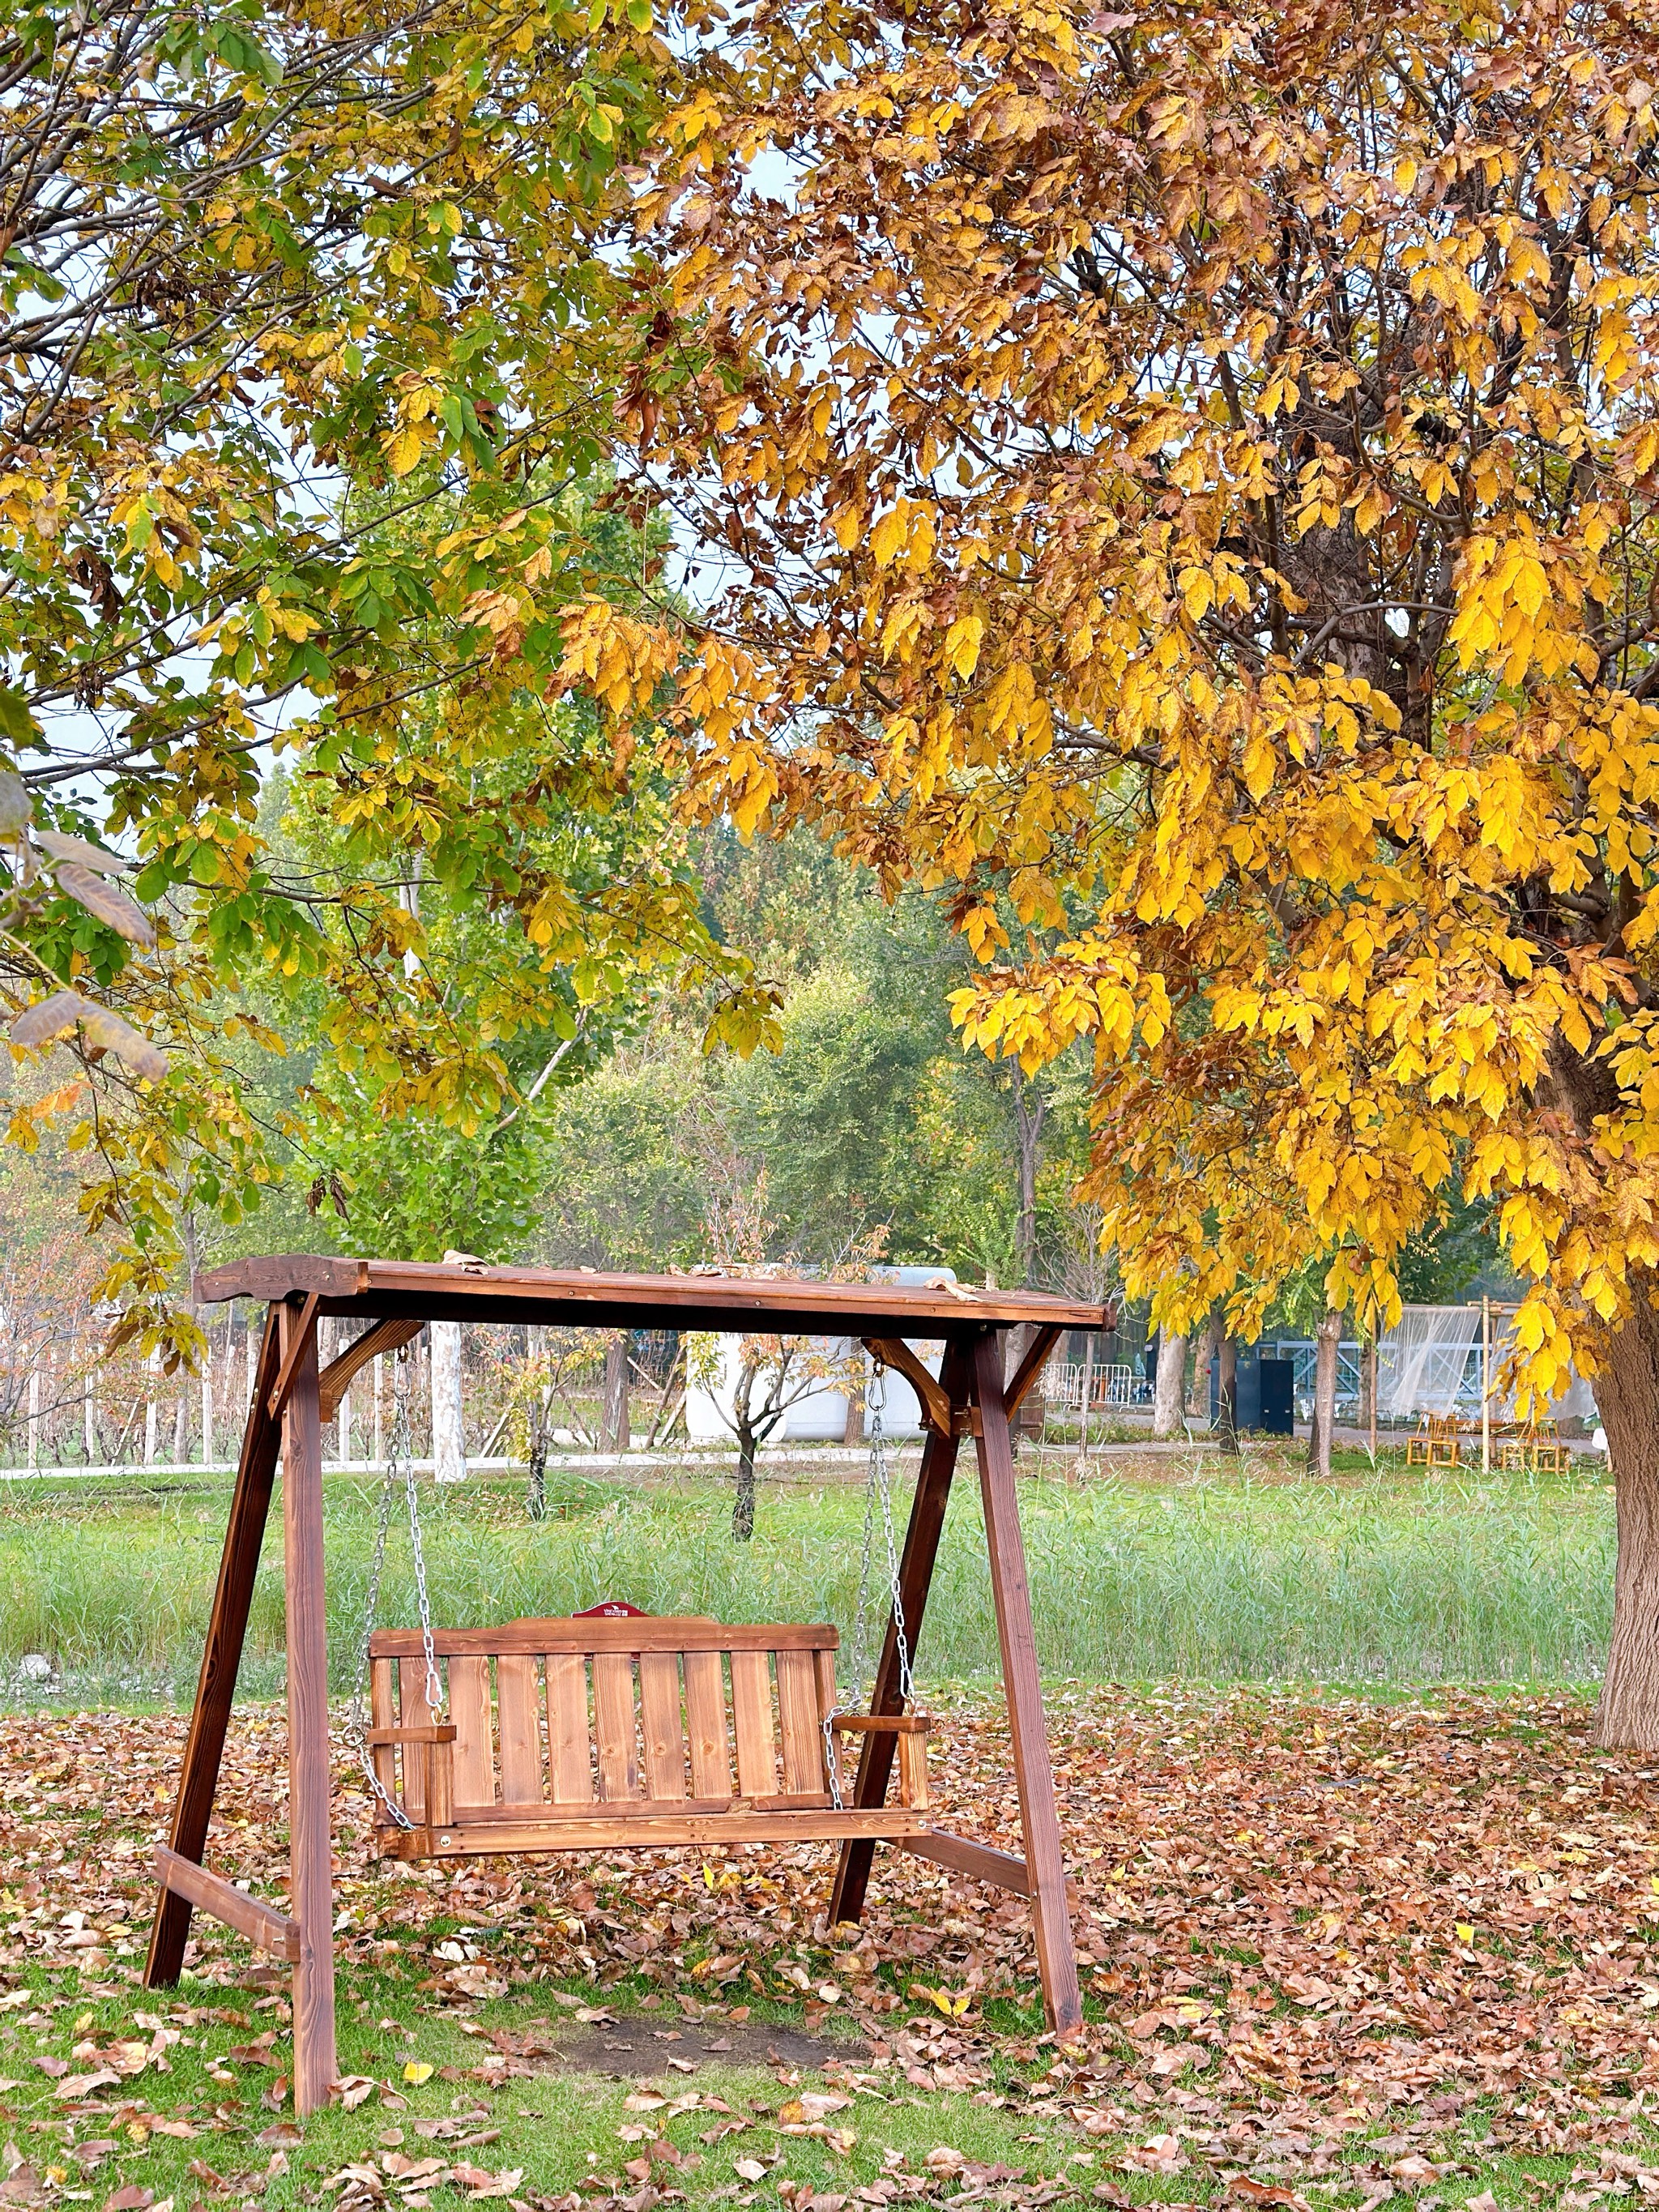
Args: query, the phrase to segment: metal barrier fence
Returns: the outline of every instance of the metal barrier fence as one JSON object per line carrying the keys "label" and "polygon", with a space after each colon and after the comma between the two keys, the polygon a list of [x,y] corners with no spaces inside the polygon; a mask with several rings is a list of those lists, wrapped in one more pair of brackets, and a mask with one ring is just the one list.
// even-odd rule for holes
{"label": "metal barrier fence", "polygon": [[1091,1413],[1151,1405],[1152,1399],[1152,1383],[1139,1367],[1126,1364],[1095,1365],[1091,1370],[1080,1362],[1051,1361],[1044,1371],[1044,1397],[1048,1407],[1059,1412],[1082,1413],[1086,1377]]}

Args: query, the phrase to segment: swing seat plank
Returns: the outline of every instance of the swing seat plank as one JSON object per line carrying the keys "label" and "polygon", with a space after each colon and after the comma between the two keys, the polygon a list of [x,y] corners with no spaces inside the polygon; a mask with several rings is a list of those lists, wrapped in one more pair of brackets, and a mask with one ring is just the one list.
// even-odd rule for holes
{"label": "swing seat plank", "polygon": [[[404,1858],[742,1840],[896,1839],[924,1832],[929,1798],[925,1718],[840,1715],[836,1707],[836,1629],[829,1624],[721,1624],[699,1617],[517,1620],[492,1629],[432,1630],[431,1648],[446,1680],[448,1722],[438,1723],[427,1702],[425,1642],[421,1631],[379,1630],[369,1639],[373,1725],[365,1736],[379,1776],[410,1826],[377,1803],[376,1838],[382,1853]],[[899,1739],[900,1788],[896,1803],[862,1809],[845,1804],[837,1741],[842,1734],[890,1731]]]}
{"label": "swing seat plank", "polygon": [[862,1838],[894,1843],[927,1835],[926,1814],[890,1808],[865,1809],[830,1806],[796,1811],[742,1811],[726,1806],[699,1815],[678,1804],[665,1811],[638,1801],[630,1805],[597,1806],[588,1820],[564,1818],[544,1810],[525,1819],[474,1820],[404,1831],[390,1826],[380,1832],[380,1855],[407,1859],[442,1859],[495,1854],[532,1856],[634,1848],[668,1848],[748,1843],[781,1844]]}

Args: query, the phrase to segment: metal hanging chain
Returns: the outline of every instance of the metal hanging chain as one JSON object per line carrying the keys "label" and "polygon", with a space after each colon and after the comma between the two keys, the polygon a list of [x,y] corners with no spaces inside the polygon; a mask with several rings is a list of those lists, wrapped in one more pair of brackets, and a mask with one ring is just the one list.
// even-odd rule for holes
{"label": "metal hanging chain", "polygon": [[[869,1595],[873,1560],[876,1512],[878,1503],[885,1547],[890,1601],[898,1669],[898,1686],[902,1707],[909,1705],[914,1693],[911,1660],[902,1596],[899,1554],[896,1535],[883,1416],[885,1403],[884,1368],[876,1362],[866,1395],[866,1409],[871,1416],[869,1468],[866,1481],[860,1567],[854,1626],[851,1681],[854,1692],[861,1698],[866,1674],[869,1667]],[[835,1808],[842,1808],[830,1717],[823,1722],[827,1767]],[[869,1692],[873,1701],[875,1682],[872,1674]]]}
{"label": "metal hanging chain", "polygon": [[400,1473],[404,1488],[422,1640],[427,1707],[434,1717],[443,1709],[444,1697],[436,1662],[410,1437],[407,1346],[398,1348],[394,1370],[394,1413],[389,1458],[380,1494],[347,1734],[348,1742],[355,1749],[371,1790],[397,1826],[409,1831],[416,1825],[388,1791],[377,1771],[368,1744],[364,1697],[369,1674],[371,1639],[377,1618],[386,1541],[392,1504]]}

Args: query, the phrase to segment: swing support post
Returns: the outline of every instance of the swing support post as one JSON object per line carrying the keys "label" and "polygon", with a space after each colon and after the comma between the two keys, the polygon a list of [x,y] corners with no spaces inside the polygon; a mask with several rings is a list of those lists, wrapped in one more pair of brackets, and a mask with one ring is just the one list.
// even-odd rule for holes
{"label": "swing support post", "polygon": [[[321,1428],[356,1370],[435,1321],[710,1331],[780,1330],[860,1340],[916,1383],[927,1435],[896,1579],[910,1651],[920,1637],[961,1438],[975,1437],[1023,1831],[1024,1856],[932,1827],[928,1814],[888,1805],[897,1734],[865,1725],[851,1806],[760,1817],[744,1808],[672,1818],[634,1787],[600,1786],[610,1818],[574,1823],[556,1807],[524,1826],[523,1850],[578,1849],[604,1828],[608,1844],[720,1839],[723,1820],[740,1820],[751,1840],[810,1832],[842,1843],[830,1918],[855,1921],[863,1910],[876,1839],[1029,1898],[1049,2025],[1061,2039],[1075,2035],[1082,2020],[1016,1489],[1009,1418],[1060,1328],[1101,1328],[1103,1310],[1032,1294],[927,1285],[737,1278],[653,1277],[294,1255],[238,1262],[197,1279],[197,1299],[259,1298],[269,1305],[174,1811],[156,1860],[160,1889],[144,1979],[151,1988],[175,1984],[183,1969],[193,1910],[205,1910],[293,1967],[295,2111],[302,2117],[326,2104],[337,2079]],[[286,1591],[290,1856],[289,1913],[235,1888],[205,1865],[214,1800],[279,1455]],[[900,1635],[890,1610],[868,1719],[903,1718]],[[786,1761],[805,1740],[799,1663],[777,1668]],[[319,1375],[316,1323],[323,1316],[362,1321],[365,1331]],[[825,1651],[830,1719],[835,1631],[732,1629],[749,1653],[761,1633]],[[477,1836],[434,1832],[422,1850],[502,1848],[487,1820]],[[1032,1346],[1011,1384],[1003,1382],[1007,1330],[1030,1329]],[[936,1381],[912,1347],[943,1339],[945,1356]],[[633,1687],[627,1687],[620,1742],[633,1735]],[[607,1696],[623,1698],[623,1676],[607,1661]],[[486,1687],[481,1741],[488,1769],[490,1717]],[[708,1623],[662,1623],[694,1639]],[[513,1632],[557,1629],[556,1622],[510,1624]],[[739,1762],[761,1754],[740,1735]],[[647,1694],[661,1699],[659,1664]]]}
{"label": "swing support post", "polygon": [[[938,1833],[907,1841],[902,1849],[1029,1897],[1036,1926],[1039,1968],[1049,2024],[1063,2040],[1076,2034],[1083,2021],[1067,1907],[1060,1837],[1043,1715],[1027,1576],[1017,1504],[1000,1331],[985,1331],[974,1340],[949,1339],[939,1382],[949,1416],[927,1430],[900,1567],[900,1592],[910,1646],[918,1639],[939,1551],[961,1433],[975,1436],[1024,1848],[1022,1859],[965,1838]],[[874,1843],[860,1837],[843,1844],[829,1912],[830,1923],[856,1922],[862,1913],[873,1856]],[[891,1735],[871,1735],[865,1739],[853,1802],[859,1808],[874,1808],[885,1801],[896,1747]],[[897,1626],[890,1613],[871,1701],[872,1714],[896,1714],[902,1711]],[[1021,1395],[1040,1363],[1034,1348],[1013,1381]]]}
{"label": "swing support post", "polygon": [[1050,2023],[1063,2039],[1075,2035],[1083,2026],[1080,1997],[1066,1903],[1060,1834],[1042,1706],[1026,1567],[1016,1497],[1012,1441],[1004,1400],[1001,1341],[989,1334],[981,1338],[974,1352],[975,1393],[981,1418],[977,1444],[983,1510],[1025,1852],[1028,1888],[1036,1932],[1040,1974]]}
{"label": "swing support post", "polygon": [[[920,1639],[957,1460],[957,1440],[952,1428],[928,1426],[901,1557],[899,1581],[908,1638],[913,1650]],[[858,1922],[863,1911],[876,1846],[872,1839],[857,1838],[842,1844],[829,1913],[830,1923]],[[884,1731],[864,1737],[851,1803],[859,1808],[876,1807],[885,1802],[896,1753],[896,1738]],[[873,1683],[870,1711],[876,1716],[896,1715],[903,1711],[896,1625],[890,1609]],[[939,1379],[951,1406],[967,1402],[970,1372],[963,1348],[952,1342],[948,1347]]]}
{"label": "swing support post", "polygon": [[321,1444],[315,1320],[283,1306],[284,1370],[292,1367],[293,1381],[283,1413],[284,1562],[287,1599],[287,1696],[289,1728],[290,1897],[300,1945],[293,1979],[294,2091],[296,2112],[304,2116],[325,2104],[337,2075],[332,1937],[333,1911]]}

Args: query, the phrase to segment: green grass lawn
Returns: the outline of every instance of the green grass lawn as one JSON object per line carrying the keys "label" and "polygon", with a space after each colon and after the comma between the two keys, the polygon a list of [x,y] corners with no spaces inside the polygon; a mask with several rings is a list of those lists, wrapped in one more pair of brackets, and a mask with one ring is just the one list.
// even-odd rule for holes
{"label": "green grass lawn", "polygon": [[[1585,1681],[1598,1674],[1608,1627],[1614,1540],[1611,1492],[1598,1468],[1561,1479],[1413,1470],[1355,1454],[1330,1485],[1308,1482],[1292,1455],[1254,1449],[1236,1471],[1204,1460],[1159,1462],[1158,1472],[1067,1481],[1055,1456],[1020,1485],[1040,1655],[1049,1674],[1083,1680]],[[528,1521],[519,1482],[476,1480],[456,1491],[424,1490],[430,1583],[436,1617],[456,1625],[568,1611],[617,1595],[656,1612],[706,1612],[725,1619],[831,1619],[850,1631],[857,1583],[863,1496],[858,1483],[763,1482],[757,1540],[732,1545],[726,1484],[704,1472],[672,1483],[554,1478],[551,1518]],[[191,1692],[229,1492],[224,1483],[153,1487],[138,1474],[104,1486],[69,1481],[7,1487],[0,1498],[0,1695],[23,1653],[45,1653],[60,1672],[60,1697],[178,1700]],[[996,1668],[995,1632],[975,1482],[957,1482],[920,1656],[920,1674],[934,1682],[986,1680]],[[375,1493],[369,1480],[341,1474],[326,1482],[331,1662],[337,1687],[348,1686],[361,1623]],[[272,1516],[242,1680],[247,1695],[274,1694],[283,1674],[280,1533]],[[381,1610],[387,1622],[416,1619],[406,1534],[394,1529]]]}
{"label": "green grass lawn", "polygon": [[[1359,2112],[1279,2128],[1262,2117],[1228,2136],[1194,2073],[1168,2109],[1126,2110],[1081,2071],[1025,2043],[966,2070],[978,2086],[939,2091],[855,2054],[820,2063],[727,2063],[702,2055],[673,2070],[675,2011],[637,2011],[638,1992],[610,1993],[611,2039],[653,2046],[660,2061],[616,2079],[605,2060],[574,2067],[547,2057],[573,2007],[596,2010],[592,1990],[547,1989],[447,2017],[410,2003],[406,1988],[358,1970],[343,1978],[341,2060],[353,2109],[338,2103],[296,2127],[259,2038],[282,2033],[282,1999],[190,1979],[179,1992],[91,2000],[45,1978],[16,1985],[28,2003],[0,2029],[0,2102],[20,2162],[5,2198],[11,2204],[88,2203],[143,2212],[210,2204],[397,2203],[454,2212],[470,2203],[542,2208],[607,2203],[645,2212],[662,2194],[694,2207],[942,2202],[1296,2205],[1346,2212],[1388,2194],[1402,2208],[1558,2204],[1584,2157],[1514,2148],[1481,2100],[1439,2121]],[[170,2036],[165,2076],[151,2073],[72,2117],[39,2063],[86,2069],[92,2052],[152,2042]],[[1659,2136],[1639,2121],[1620,2137],[1622,2154],[1647,2168],[1659,2155]],[[532,2051],[501,2080],[497,2043]],[[760,2011],[784,2031],[799,2023],[775,2006]],[[701,2023],[705,2040],[722,2027],[718,2014]],[[930,2024],[908,2022],[925,2045]]]}

